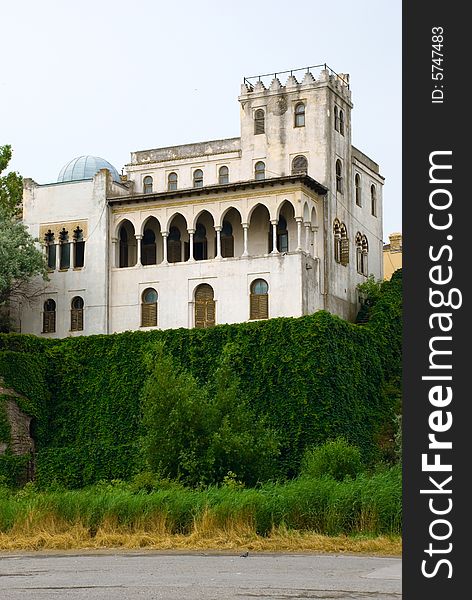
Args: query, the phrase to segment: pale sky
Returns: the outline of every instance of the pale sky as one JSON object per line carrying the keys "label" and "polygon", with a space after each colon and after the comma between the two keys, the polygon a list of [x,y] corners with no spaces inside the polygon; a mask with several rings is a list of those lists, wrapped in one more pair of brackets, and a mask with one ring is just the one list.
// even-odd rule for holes
{"label": "pale sky", "polygon": [[317,0],[282,1],[278,0],[191,1],[125,0],[21,0],[3,1],[0,10],[0,38],[3,51],[0,69],[0,145],[11,144],[15,155],[9,168],[42,184],[55,181],[62,166],[73,158],[87,153],[107,159],[119,170],[128,162],[132,151],[239,136],[239,107],[237,99],[243,77],[327,63],[335,72],[349,73],[354,107],[352,114],[352,143],[379,164],[384,178],[384,242],[392,231],[401,231],[401,0],[337,0],[331,3]]}

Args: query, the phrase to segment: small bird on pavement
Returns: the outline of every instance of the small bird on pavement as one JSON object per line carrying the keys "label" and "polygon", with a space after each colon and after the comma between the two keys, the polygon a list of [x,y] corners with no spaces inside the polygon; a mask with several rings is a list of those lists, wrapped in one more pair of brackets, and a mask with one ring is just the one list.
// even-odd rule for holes
{"label": "small bird on pavement", "polygon": [[249,554],[247,550],[245,553],[244,551],[244,553],[239,556],[241,557],[248,557],[248,553]]}

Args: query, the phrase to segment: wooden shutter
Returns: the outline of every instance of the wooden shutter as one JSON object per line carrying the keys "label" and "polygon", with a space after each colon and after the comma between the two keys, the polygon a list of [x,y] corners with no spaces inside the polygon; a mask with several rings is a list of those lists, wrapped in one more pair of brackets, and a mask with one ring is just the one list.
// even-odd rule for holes
{"label": "wooden shutter", "polygon": [[56,315],[55,311],[44,311],[43,316],[43,332],[46,333],[51,333],[55,332]]}
{"label": "wooden shutter", "polygon": [[215,325],[216,319],[215,302],[213,298],[213,289],[207,284],[203,284],[198,287],[195,296],[195,327],[200,328],[207,328]]}
{"label": "wooden shutter", "polygon": [[143,303],[141,313],[141,327],[150,327],[157,326],[157,302],[155,303]]}
{"label": "wooden shutter", "polygon": [[250,320],[264,319],[268,319],[268,294],[256,294],[250,293]]}
{"label": "wooden shutter", "polygon": [[82,331],[83,329],[83,309],[71,309],[71,328],[70,326],[71,331]]}
{"label": "wooden shutter", "polygon": [[342,238],[341,241],[340,239],[341,243],[340,254],[341,254],[340,259],[341,264],[345,266],[349,263],[349,239],[347,238]]}

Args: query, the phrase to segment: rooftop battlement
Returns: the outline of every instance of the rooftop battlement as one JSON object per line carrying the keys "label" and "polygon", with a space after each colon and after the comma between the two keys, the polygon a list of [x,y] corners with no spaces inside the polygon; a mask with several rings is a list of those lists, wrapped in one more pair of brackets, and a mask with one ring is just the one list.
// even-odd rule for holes
{"label": "rooftop battlement", "polygon": [[[283,93],[300,89],[322,83],[330,83],[338,90],[340,94],[350,98],[349,81],[349,74],[337,73],[325,64],[306,67],[268,74],[264,74],[248,77],[244,77],[241,87],[241,96],[246,96],[259,93],[269,93],[267,92]],[[285,84],[282,84],[279,76],[284,76]]]}

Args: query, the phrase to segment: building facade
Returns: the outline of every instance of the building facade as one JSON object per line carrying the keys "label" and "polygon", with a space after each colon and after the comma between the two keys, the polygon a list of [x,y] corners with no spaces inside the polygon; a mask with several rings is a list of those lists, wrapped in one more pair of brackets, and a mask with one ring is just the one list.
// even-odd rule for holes
{"label": "building facade", "polygon": [[383,246],[383,256],[384,278],[386,280],[390,280],[395,271],[402,268],[402,234],[397,232],[389,234],[389,243]]}
{"label": "building facade", "polygon": [[38,299],[19,307],[20,331],[51,337],[118,332],[143,328],[201,327],[281,316],[301,316],[323,309],[353,320],[358,310],[357,286],[372,272],[377,279],[383,276],[382,247],[382,178],[377,164],[351,145],[351,94],[348,75],[337,74],[325,66],[289,72],[282,86],[280,75],[244,79],[240,96],[241,137],[133,152],[122,176],[107,162],[92,156],[76,158],[63,168],[56,183],[40,185],[28,178],[24,183],[24,219],[31,232],[43,243],[51,273]]}

